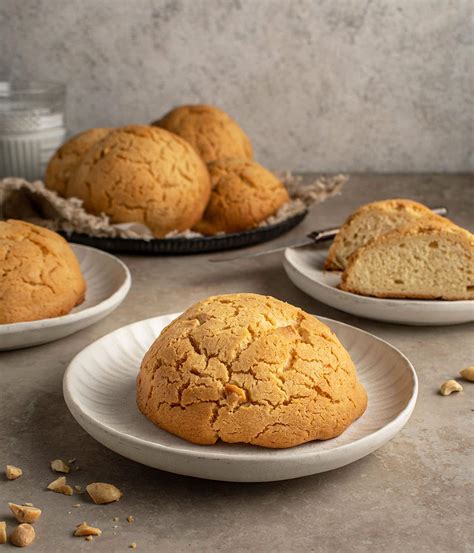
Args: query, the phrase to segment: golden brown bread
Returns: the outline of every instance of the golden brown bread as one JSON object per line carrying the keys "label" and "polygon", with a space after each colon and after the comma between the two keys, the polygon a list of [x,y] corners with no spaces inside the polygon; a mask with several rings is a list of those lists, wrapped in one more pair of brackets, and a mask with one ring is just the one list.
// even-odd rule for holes
{"label": "golden brown bread", "polygon": [[358,294],[386,298],[409,298],[453,300],[474,299],[474,236],[466,230],[459,227],[450,221],[432,214],[432,215],[376,238],[352,254],[341,278],[341,289]]}
{"label": "golden brown bread", "polygon": [[241,442],[272,448],[291,447],[308,441],[329,439],[340,434],[366,410],[367,396],[357,377],[355,368],[348,354],[335,335],[326,325],[299,309],[271,297],[252,294],[231,294],[211,297],[194,305],[162,331],[144,357],[137,381],[137,403],[141,412],[159,427],[196,444],[214,444],[219,440],[232,443]]}
{"label": "golden brown bread", "polygon": [[45,178],[45,183],[46,187],[57,192],[61,196],[65,195],[68,183],[85,154],[89,151],[92,146],[102,139],[109,133],[111,129],[105,128],[92,128],[76,135],[63,144],[56,152],[50,160],[46,169]]}
{"label": "golden brown bread", "polygon": [[360,207],[350,216],[341,228],[330,247],[325,265],[325,270],[343,270],[346,266],[350,255],[360,247],[365,245],[373,239],[389,231],[403,226],[424,217],[433,215],[432,211],[420,203],[405,199],[390,199],[370,203]]}
{"label": "golden brown bread", "polygon": [[55,317],[66,314],[74,307],[84,300],[86,285],[77,260],[68,243],[60,236],[54,232],[23,221],[8,220],[0,222],[0,323],[4,324]]}
{"label": "golden brown bread", "polygon": [[289,201],[289,196],[286,188],[272,173],[254,161],[249,160],[228,158],[213,162],[208,165],[211,181],[211,197],[202,219],[195,225],[195,230],[203,234],[210,235],[220,232],[236,232],[253,228],[277,211],[281,206]]}
{"label": "golden brown bread", "polygon": [[162,118],[151,124],[164,128],[180,136],[189,142],[196,150],[206,163],[222,158],[233,157],[248,159],[252,159],[252,148],[250,140],[237,123],[225,112],[215,107],[206,105],[185,105],[173,109]]}
{"label": "golden brown bread", "polygon": [[161,128],[135,125],[113,130],[105,138],[90,149],[81,162],[67,188],[67,196],[74,196],[84,200],[84,209],[95,214],[106,213],[113,223],[139,222],[147,225],[156,237],[162,237],[172,230],[182,231],[190,228],[201,218],[210,196],[210,180],[206,165],[187,142],[179,137]]}

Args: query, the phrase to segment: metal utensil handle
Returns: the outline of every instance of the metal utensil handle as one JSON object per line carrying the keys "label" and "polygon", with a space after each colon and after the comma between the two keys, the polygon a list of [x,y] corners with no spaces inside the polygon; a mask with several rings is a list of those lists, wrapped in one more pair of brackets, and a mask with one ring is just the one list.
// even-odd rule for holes
{"label": "metal utensil handle", "polygon": [[[320,242],[329,240],[335,237],[338,233],[340,229],[338,228],[332,228],[330,229],[326,229],[318,231],[314,231],[308,234],[307,233],[307,237],[315,242]],[[440,215],[446,215],[448,211],[446,207],[438,207],[432,209],[433,213]]]}

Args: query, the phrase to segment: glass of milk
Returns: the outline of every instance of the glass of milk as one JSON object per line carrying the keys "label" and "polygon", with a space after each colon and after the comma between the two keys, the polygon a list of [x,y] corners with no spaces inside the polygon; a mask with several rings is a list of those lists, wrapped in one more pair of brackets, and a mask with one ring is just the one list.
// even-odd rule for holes
{"label": "glass of milk", "polygon": [[45,168],[50,158],[56,150],[64,141],[66,136],[65,115],[65,106],[66,88],[64,84],[51,82],[16,82],[0,81],[0,178],[9,177],[20,177],[30,181],[43,179]]}

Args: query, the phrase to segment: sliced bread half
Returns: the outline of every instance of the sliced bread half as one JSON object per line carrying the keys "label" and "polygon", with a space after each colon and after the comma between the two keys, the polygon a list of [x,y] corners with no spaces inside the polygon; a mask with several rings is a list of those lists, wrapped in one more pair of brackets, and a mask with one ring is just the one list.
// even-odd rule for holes
{"label": "sliced bread half", "polygon": [[344,270],[350,255],[360,247],[365,245],[373,239],[385,233],[427,216],[432,216],[432,210],[420,203],[405,199],[390,199],[366,204],[355,211],[346,221],[335,238],[329,250],[325,266],[325,270]]}
{"label": "sliced bread half", "polygon": [[341,289],[361,295],[389,298],[409,298],[453,300],[474,299],[474,235],[443,218],[434,216],[408,225],[377,238],[355,252],[351,257],[341,279]]}

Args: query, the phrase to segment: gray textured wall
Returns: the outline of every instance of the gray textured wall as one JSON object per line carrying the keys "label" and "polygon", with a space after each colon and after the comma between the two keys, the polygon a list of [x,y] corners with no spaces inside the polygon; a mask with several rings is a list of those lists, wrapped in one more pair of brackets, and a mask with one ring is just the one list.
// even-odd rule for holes
{"label": "gray textured wall", "polygon": [[6,76],[65,80],[69,86],[68,111],[70,128],[75,131],[88,127],[150,121],[177,103],[205,102],[222,106],[239,121],[253,139],[257,158],[270,167],[328,171],[462,171],[474,169],[473,132],[472,0],[9,0],[0,0],[0,74]]}

